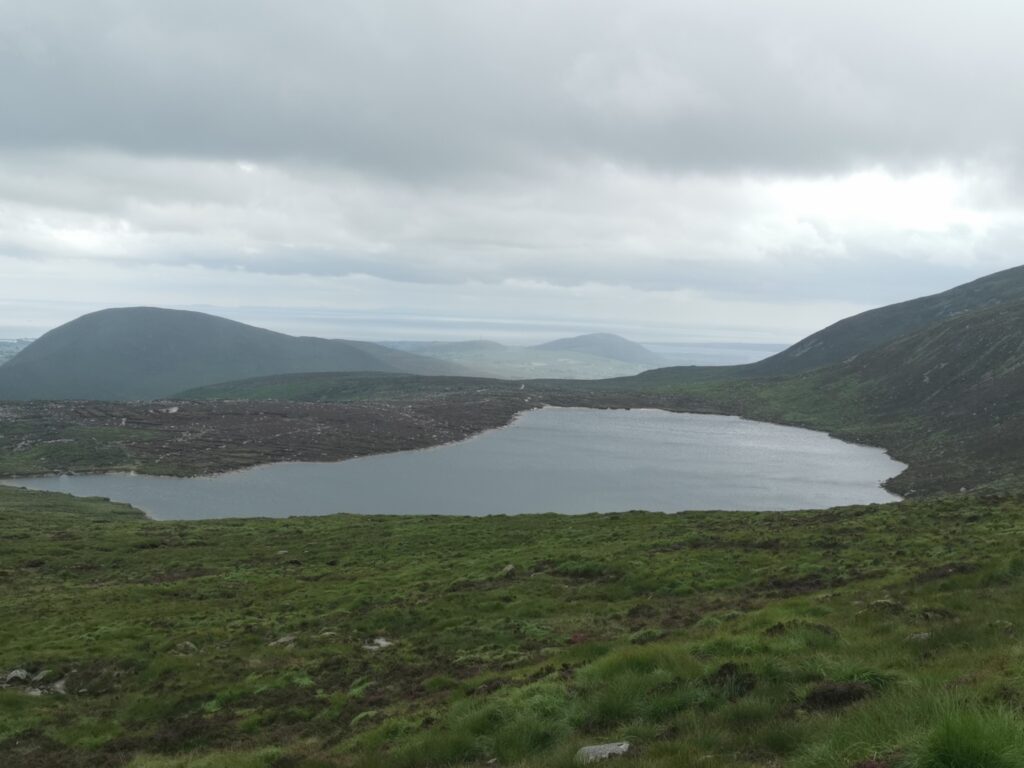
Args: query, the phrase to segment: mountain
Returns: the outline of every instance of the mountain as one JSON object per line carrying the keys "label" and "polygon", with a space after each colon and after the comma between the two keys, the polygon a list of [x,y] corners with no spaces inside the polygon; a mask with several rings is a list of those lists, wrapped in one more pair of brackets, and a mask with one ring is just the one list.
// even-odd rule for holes
{"label": "mountain", "polygon": [[199,312],[139,307],[104,310],[80,317],[40,337],[0,368],[0,399],[78,399],[121,400],[161,398],[194,387],[228,381],[286,373],[313,372],[371,371],[431,375],[464,375],[470,372],[453,364],[365,342],[294,337]]}
{"label": "mountain", "polygon": [[638,365],[656,366],[665,363],[661,357],[642,345],[614,334],[606,333],[593,333],[567,338],[559,339],[532,347],[534,349],[558,352],[581,353]]}
{"label": "mountain", "polygon": [[1001,271],[941,293],[867,311],[840,321],[813,334],[776,355],[744,368],[741,375],[781,375],[797,373],[840,362],[897,338],[965,313],[1024,299],[1024,265]]}

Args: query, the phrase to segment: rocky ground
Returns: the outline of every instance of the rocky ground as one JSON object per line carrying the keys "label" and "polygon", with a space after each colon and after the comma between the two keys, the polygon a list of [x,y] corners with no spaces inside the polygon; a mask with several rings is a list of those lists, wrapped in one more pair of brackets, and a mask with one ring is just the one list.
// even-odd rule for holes
{"label": "rocky ground", "polygon": [[344,402],[247,401],[169,401],[122,403],[58,401],[0,404],[0,476],[127,469],[154,474],[187,475],[209,474],[278,461],[332,461],[378,453],[421,448],[464,439],[479,432],[508,424],[518,413],[547,404],[610,407],[653,405],[681,409],[689,402],[680,397],[569,393],[541,397],[524,390],[488,391]]}

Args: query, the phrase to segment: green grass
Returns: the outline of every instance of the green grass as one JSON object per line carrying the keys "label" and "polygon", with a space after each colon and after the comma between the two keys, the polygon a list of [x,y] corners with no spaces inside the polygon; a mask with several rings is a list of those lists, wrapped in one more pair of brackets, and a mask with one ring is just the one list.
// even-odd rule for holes
{"label": "green grass", "polygon": [[[0,669],[51,670],[49,682],[64,678],[68,693],[31,697],[17,686],[0,691],[0,763],[11,768],[52,765],[216,768],[223,766],[406,766],[568,766],[580,745],[628,738],[635,752],[618,763],[632,766],[855,766],[871,759],[891,768],[1023,766],[1018,733],[1024,732],[1024,651],[1017,629],[1024,626],[1024,502],[967,497],[786,514],[720,513],[453,518],[343,517],[153,523],[124,505],[3,488],[0,494]],[[395,644],[377,652],[362,647],[378,636]]]}

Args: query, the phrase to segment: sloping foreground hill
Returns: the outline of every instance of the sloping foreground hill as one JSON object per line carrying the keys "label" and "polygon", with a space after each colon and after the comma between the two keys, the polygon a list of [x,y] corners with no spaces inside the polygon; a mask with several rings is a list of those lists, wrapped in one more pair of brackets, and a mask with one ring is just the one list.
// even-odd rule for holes
{"label": "sloping foreground hill", "polygon": [[887,342],[966,312],[1024,300],[1024,265],[995,273],[944,292],[868,311],[840,321],[815,333],[776,355],[739,369],[742,375],[780,375],[803,372],[827,365],[843,362],[856,355]]}
{"label": "sloping foreground hill", "polygon": [[184,389],[250,377],[308,371],[369,371],[413,373],[427,375],[463,374],[468,372],[451,364],[365,342],[294,337],[202,313],[141,307],[104,310],[84,316],[47,333],[0,367],[0,399],[80,399],[113,400],[149,399],[169,396]]}
{"label": "sloping foreground hill", "polygon": [[1024,678],[1020,674],[1024,625],[1023,502],[965,497],[812,512],[649,514],[469,518],[356,516],[159,523],[110,502],[0,488],[0,563],[5,595],[0,610],[0,761],[4,768],[473,768],[494,765],[522,768],[570,768],[580,746],[629,740],[631,753],[607,765],[635,768],[1016,768],[1024,764]]}

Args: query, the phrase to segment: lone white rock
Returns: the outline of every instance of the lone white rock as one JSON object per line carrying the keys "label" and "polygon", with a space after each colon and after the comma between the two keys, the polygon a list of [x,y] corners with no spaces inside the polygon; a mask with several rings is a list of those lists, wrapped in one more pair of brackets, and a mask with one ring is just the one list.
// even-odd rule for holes
{"label": "lone white rock", "polygon": [[618,742],[606,744],[589,746],[582,747],[577,753],[575,757],[575,761],[580,764],[588,764],[600,761],[611,757],[624,755],[628,753],[630,749],[630,742]]}

